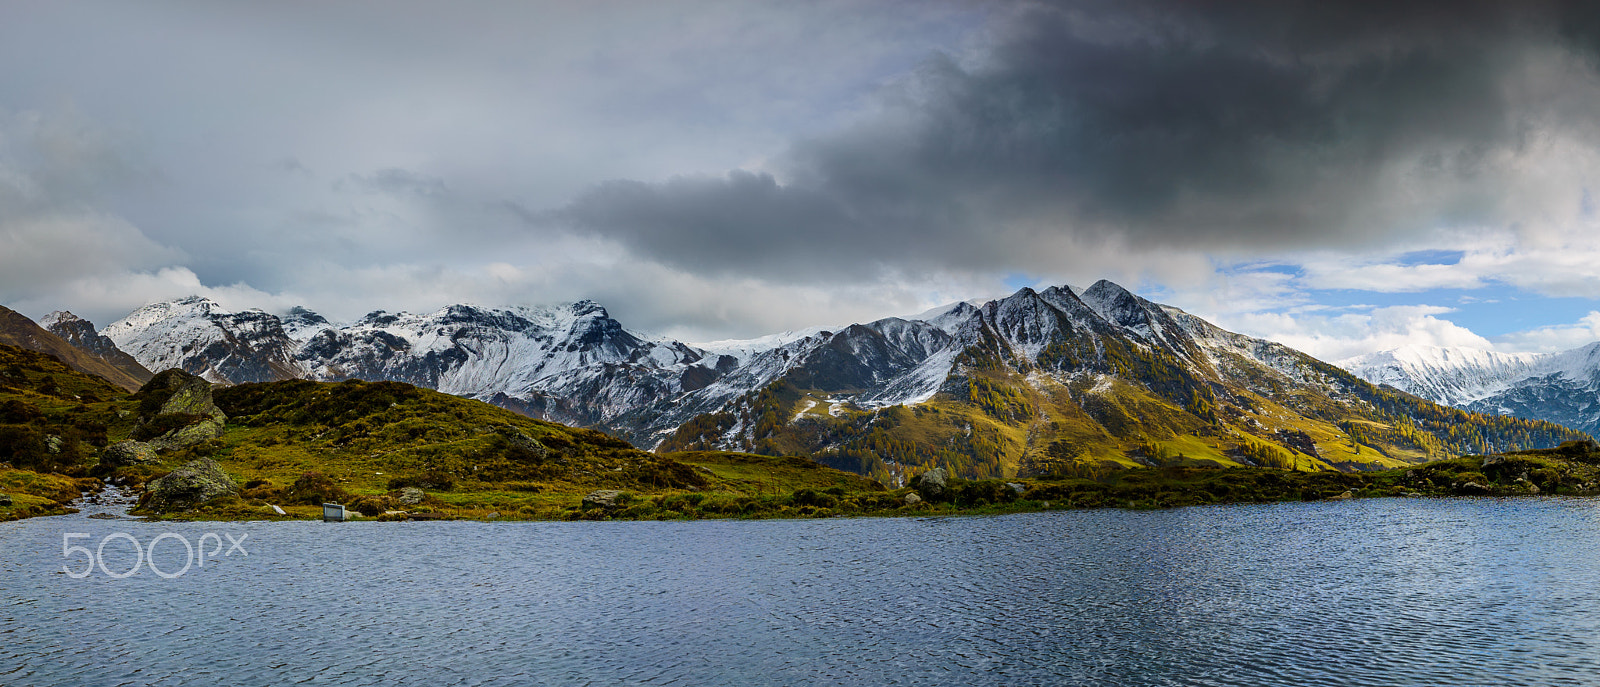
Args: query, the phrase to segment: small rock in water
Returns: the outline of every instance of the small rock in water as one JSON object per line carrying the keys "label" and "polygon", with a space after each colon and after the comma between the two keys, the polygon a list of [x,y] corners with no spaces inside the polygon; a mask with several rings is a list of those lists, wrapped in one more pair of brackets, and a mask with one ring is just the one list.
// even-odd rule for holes
{"label": "small rock in water", "polygon": [[1354,495],[1353,491],[1347,490],[1341,494],[1331,497],[1330,496],[1330,500],[1346,500],[1354,498]]}

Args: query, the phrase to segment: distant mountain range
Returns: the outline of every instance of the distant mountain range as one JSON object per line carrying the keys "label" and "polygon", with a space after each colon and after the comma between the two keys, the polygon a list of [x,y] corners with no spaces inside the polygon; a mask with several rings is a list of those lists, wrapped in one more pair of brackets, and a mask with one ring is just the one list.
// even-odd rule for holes
{"label": "distant mountain range", "polygon": [[151,371],[177,367],[219,383],[263,382],[293,378],[394,380],[491,402],[542,419],[603,429],[645,448],[734,450],[805,455],[891,483],[936,464],[970,477],[1096,473],[1135,465],[1190,464],[1362,469],[1402,465],[1458,453],[1547,446],[1583,435],[1549,423],[1463,412],[1375,386],[1345,371],[1275,343],[1227,332],[1180,310],[1147,301],[1106,280],[1087,288],[1028,289],[978,305],[966,301],[918,315],[754,339],[698,345],[636,336],[592,300],[553,308],[451,306],[423,315],[378,311],[340,325],[299,307],[281,316],[258,310],[231,312],[202,297],[147,305],[99,331],[65,312],[43,318],[58,335],[111,360],[123,352]]}
{"label": "distant mountain range", "polygon": [[1386,384],[1421,397],[1477,412],[1547,420],[1592,433],[1600,430],[1600,342],[1567,351],[1543,354],[1508,354],[1467,348],[1407,347],[1340,361],[1339,365],[1376,384]]}

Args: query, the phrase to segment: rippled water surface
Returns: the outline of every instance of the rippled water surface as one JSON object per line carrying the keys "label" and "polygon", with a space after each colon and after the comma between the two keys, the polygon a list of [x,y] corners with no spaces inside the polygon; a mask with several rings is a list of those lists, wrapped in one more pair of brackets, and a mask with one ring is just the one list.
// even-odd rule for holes
{"label": "rippled water surface", "polygon": [[[1078,511],[985,518],[653,523],[148,523],[69,516],[0,524],[0,685],[239,684],[475,685],[522,684],[978,684],[1260,685],[1265,684],[1594,684],[1600,675],[1600,501],[1585,499],[1380,500],[1354,502],[1194,508],[1154,512]],[[147,569],[117,580],[135,561],[134,546],[114,533],[125,531],[144,546],[168,531],[195,543],[208,531],[243,539],[242,548],[166,580]],[[88,533],[69,544],[103,548],[106,569],[75,580],[84,556],[62,557],[63,533]],[[157,569],[176,573],[187,559],[181,540],[169,536],[156,546]]]}

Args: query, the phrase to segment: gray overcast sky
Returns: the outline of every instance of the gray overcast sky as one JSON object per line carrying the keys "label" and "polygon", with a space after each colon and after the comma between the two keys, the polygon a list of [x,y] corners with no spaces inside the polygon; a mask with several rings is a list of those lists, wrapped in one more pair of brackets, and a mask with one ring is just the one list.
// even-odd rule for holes
{"label": "gray overcast sky", "polygon": [[[715,2],[469,3],[325,2],[8,2],[0,13],[0,302],[34,316],[67,307],[103,325],[146,302],[202,292],[232,307],[307,305],[337,320],[378,308],[424,310],[459,301],[493,305],[598,299],[631,328],[702,340],[869,319],[1033,284],[1086,283],[1105,276],[1248,333],[1271,336],[1330,358],[1408,342],[1550,349],[1600,337],[1600,253],[1589,181],[1600,171],[1596,13],[1580,3],[1131,2]],[[1537,300],[1541,320],[1499,320],[1485,302]]]}

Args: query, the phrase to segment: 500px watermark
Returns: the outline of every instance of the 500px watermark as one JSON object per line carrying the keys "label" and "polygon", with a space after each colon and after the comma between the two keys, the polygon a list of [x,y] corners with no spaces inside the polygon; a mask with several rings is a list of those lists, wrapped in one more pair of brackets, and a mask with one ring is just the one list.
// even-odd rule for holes
{"label": "500px watermark", "polygon": [[[205,533],[199,538],[198,547],[192,545],[188,539],[181,535],[169,532],[158,535],[145,547],[131,534],[124,532],[111,533],[102,538],[98,546],[92,551],[85,546],[72,545],[73,540],[91,538],[89,533],[63,532],[63,557],[70,559],[79,554],[85,558],[85,565],[81,571],[74,571],[65,563],[62,570],[70,577],[80,579],[90,576],[97,567],[106,576],[117,579],[133,576],[143,567],[148,566],[152,572],[165,579],[173,579],[184,575],[196,563],[203,568],[207,558],[217,558],[219,553],[224,557],[230,556],[236,551],[247,558],[248,554],[242,544],[249,536],[247,532],[236,539],[232,534]],[[125,571],[114,572],[105,565],[104,553],[107,543],[116,540],[125,540],[133,545],[136,555],[136,561],[132,567]],[[168,538],[182,544],[186,553],[183,567],[175,571],[165,571],[157,567],[154,554],[157,545]],[[226,553],[222,553],[222,536],[227,538],[231,545]],[[205,549],[208,540],[216,544],[209,553]]]}

